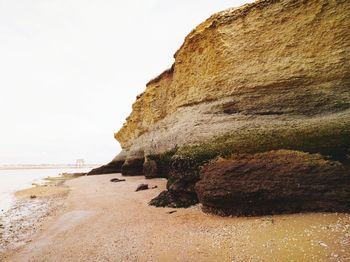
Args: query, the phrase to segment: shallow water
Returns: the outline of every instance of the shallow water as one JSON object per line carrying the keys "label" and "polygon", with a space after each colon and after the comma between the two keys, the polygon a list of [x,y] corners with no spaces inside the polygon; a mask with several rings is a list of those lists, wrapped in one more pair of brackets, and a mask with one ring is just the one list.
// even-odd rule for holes
{"label": "shallow water", "polygon": [[8,170],[0,170],[0,214],[6,211],[10,208],[13,203],[14,199],[14,193],[19,190],[31,187],[33,182],[39,182],[45,178],[49,176],[56,176],[62,173],[72,173],[85,172],[90,170],[92,168],[77,168],[73,169],[30,169]]}

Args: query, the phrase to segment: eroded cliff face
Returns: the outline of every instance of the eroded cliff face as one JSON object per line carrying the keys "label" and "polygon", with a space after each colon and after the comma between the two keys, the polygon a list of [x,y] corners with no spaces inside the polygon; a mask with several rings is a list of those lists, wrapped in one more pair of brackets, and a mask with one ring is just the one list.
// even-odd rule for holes
{"label": "eroded cliff face", "polygon": [[178,145],[201,141],[248,125],[253,128],[267,122],[268,127],[274,120],[293,126],[297,125],[299,121],[303,122],[345,111],[350,107],[349,72],[350,15],[348,1],[262,1],[235,9],[216,14],[200,25],[187,37],[183,45],[175,55],[175,63],[173,67],[148,84],[145,92],[139,96],[125,125],[115,136],[130,157],[159,153]]}
{"label": "eroded cliff face", "polygon": [[[122,173],[128,175],[145,175],[149,177],[168,177],[168,191],[151,202],[156,205],[187,206],[198,201],[196,188],[205,188],[204,180],[196,187],[203,166],[216,157],[233,158],[239,156],[279,150],[292,150],[321,156],[347,168],[350,140],[350,2],[345,0],[332,1],[306,0],[265,0],[215,14],[191,32],[175,55],[175,63],[171,68],[147,84],[145,92],[138,96],[131,113],[122,129],[114,135],[124,149],[114,162],[120,163]],[[350,197],[349,189],[344,196]],[[337,194],[334,190],[329,194]]]}

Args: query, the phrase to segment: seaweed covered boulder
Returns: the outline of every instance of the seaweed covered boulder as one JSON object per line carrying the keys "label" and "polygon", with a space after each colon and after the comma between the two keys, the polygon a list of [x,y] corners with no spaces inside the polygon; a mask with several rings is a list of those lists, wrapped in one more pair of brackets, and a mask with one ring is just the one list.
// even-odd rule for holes
{"label": "seaweed covered boulder", "polygon": [[148,155],[145,159],[143,166],[143,173],[146,178],[168,178],[172,163],[172,158],[176,153],[178,149],[176,145],[175,147],[170,150],[167,151],[160,154],[154,154]]}
{"label": "seaweed covered boulder", "polygon": [[231,159],[220,159],[209,163],[201,169],[200,180],[196,185],[196,191],[204,211],[225,215],[262,215],[280,213],[290,213],[312,211],[323,211],[350,212],[350,168],[336,161],[326,160],[321,155],[303,153],[295,151],[280,150],[261,153],[231,156]]}

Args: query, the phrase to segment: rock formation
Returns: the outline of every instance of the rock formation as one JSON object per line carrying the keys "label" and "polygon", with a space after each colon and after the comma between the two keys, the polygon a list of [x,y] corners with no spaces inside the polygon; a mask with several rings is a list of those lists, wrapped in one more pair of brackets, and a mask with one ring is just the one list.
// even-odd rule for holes
{"label": "rock formation", "polygon": [[87,175],[97,175],[115,173],[120,173],[122,169],[122,167],[124,163],[124,157],[120,154],[116,157],[109,163],[100,167],[93,169],[89,172],[88,171]]}
{"label": "rock formation", "polygon": [[116,173],[120,173],[123,162],[119,163],[116,163],[112,161],[112,162],[109,163],[100,167],[92,169],[91,171],[86,174],[88,175],[94,175],[105,174]]}
{"label": "rock formation", "polygon": [[[201,201],[208,210],[236,214],[246,214],[316,210],[331,210],[332,203],[338,203],[333,210],[349,210],[349,205],[342,204],[349,196],[350,111],[350,2],[346,0],[263,0],[235,9],[231,9],[215,14],[192,31],[175,55],[175,62],[172,67],[148,83],[145,92],[139,95],[132,107],[133,111],[120,131],[114,135],[124,149],[114,162],[123,163],[121,170],[124,175],[145,175],[149,177],[168,177],[167,191],[151,202],[155,205],[186,206]],[[228,160],[213,162],[203,168],[209,161],[220,157]],[[275,150],[294,150],[287,154],[276,153]],[[285,186],[283,179],[292,179]],[[281,208],[281,202],[291,206]],[[254,183],[250,186],[249,179],[254,179]],[[260,174],[254,169],[261,168]],[[329,194],[321,198],[322,193]],[[295,198],[298,204],[293,205]]]}
{"label": "rock formation", "polygon": [[200,172],[200,180],[196,185],[196,191],[204,210],[221,214],[250,215],[258,215],[278,213],[286,213],[304,211],[350,211],[350,179],[349,170],[339,163],[323,159],[320,155],[281,150],[254,154],[235,156],[228,160],[220,159],[206,165]]}

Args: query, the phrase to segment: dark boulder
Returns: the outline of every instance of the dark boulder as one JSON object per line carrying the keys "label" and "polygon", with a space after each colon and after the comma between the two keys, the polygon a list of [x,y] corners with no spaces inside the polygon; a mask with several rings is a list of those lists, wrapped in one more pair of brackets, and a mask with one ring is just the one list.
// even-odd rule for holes
{"label": "dark boulder", "polygon": [[338,162],[324,159],[321,155],[304,153],[295,151],[281,150],[255,154],[236,156],[231,159],[225,160],[221,159],[208,164],[200,171],[200,180],[195,187],[199,200],[203,205],[203,211],[224,215],[262,215],[280,213],[313,212],[315,211],[350,212],[350,172],[349,168]]}
{"label": "dark boulder", "polygon": [[174,148],[165,152],[161,154],[152,154],[147,156],[145,161],[143,165],[143,173],[146,178],[168,178],[172,163],[172,158],[178,149],[177,145]]}
{"label": "dark boulder", "polygon": [[158,177],[158,172],[157,165],[156,161],[152,160],[148,160],[143,163],[143,175],[147,178],[154,178]]}
{"label": "dark boulder", "polygon": [[148,184],[142,184],[138,185],[138,186],[135,191],[135,192],[144,190],[148,190],[149,188]]}
{"label": "dark boulder", "polygon": [[188,207],[190,206],[198,203],[197,197],[195,193],[182,193],[167,191],[163,191],[156,197],[149,202],[149,204],[158,207],[170,207],[175,208]]}
{"label": "dark boulder", "polygon": [[110,182],[116,183],[117,182],[123,182],[127,180],[123,179],[113,178],[114,179],[110,179]]}
{"label": "dark boulder", "polygon": [[143,168],[144,158],[136,158],[134,159],[129,159],[126,161],[124,163],[121,168],[121,172],[123,176],[142,176],[143,174]]}

